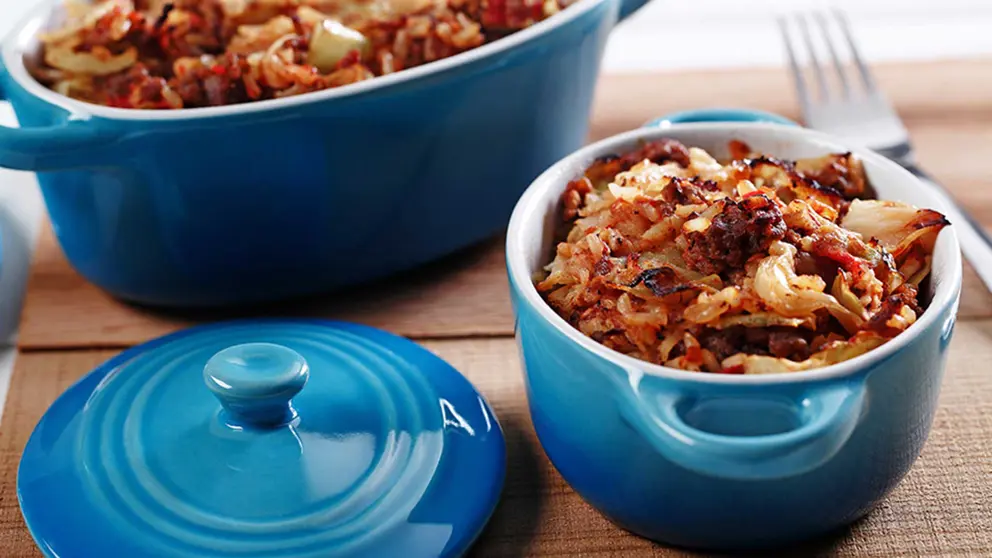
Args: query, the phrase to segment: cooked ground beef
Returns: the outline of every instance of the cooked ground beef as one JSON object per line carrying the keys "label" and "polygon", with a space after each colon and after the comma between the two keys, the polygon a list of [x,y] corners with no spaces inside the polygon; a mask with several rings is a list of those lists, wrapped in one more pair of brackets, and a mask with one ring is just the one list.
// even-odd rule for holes
{"label": "cooked ground beef", "polygon": [[769,333],[768,342],[768,351],[775,357],[798,361],[804,360],[810,356],[810,349],[808,341],[798,330],[777,329]]}
{"label": "cooked ground beef", "polygon": [[686,262],[691,268],[705,274],[718,274],[730,268],[740,268],[754,254],[766,251],[772,241],[782,239],[787,231],[781,210],[765,195],[753,195],[738,201],[729,201],[705,231],[688,234],[688,246],[683,255]]}
{"label": "cooked ground beef", "polygon": [[803,333],[792,329],[784,328],[747,328],[738,326],[721,330],[710,331],[700,341],[701,345],[712,352],[719,361],[731,356],[743,352],[748,354],[767,355],[798,361],[808,358],[811,353],[809,343]]}

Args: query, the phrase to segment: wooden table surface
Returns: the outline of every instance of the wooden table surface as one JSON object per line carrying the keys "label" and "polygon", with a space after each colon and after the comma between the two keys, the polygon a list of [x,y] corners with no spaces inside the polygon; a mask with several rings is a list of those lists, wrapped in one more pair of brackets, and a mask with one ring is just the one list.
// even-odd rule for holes
{"label": "wooden table surface", "polygon": [[[589,507],[565,484],[544,455],[529,423],[503,264],[502,238],[496,238],[395,280],[319,298],[238,312],[244,314],[324,316],[362,322],[416,339],[463,372],[491,401],[508,442],[508,477],[499,509],[472,554],[479,556],[680,556],[690,553],[660,546],[618,530]],[[932,434],[922,456],[901,486],[865,519],[843,531],[784,553],[795,555],[892,556],[992,556],[992,369],[992,297],[968,268],[966,282],[946,379]],[[18,357],[0,429],[0,556],[39,556],[20,517],[15,494],[16,463],[34,425],[54,398],[71,383],[120,349],[197,322],[234,317],[230,314],[170,314],[120,304],[86,282],[68,266],[47,225],[38,245],[22,317]],[[992,175],[988,161],[992,154],[992,59],[878,67],[878,81],[895,102],[919,148],[922,166],[944,182],[984,225],[992,225]],[[591,131],[593,140],[638,126],[650,118],[672,111],[705,106],[737,106],[764,109],[799,118],[789,79],[784,70],[616,76],[604,78],[599,87]]]}

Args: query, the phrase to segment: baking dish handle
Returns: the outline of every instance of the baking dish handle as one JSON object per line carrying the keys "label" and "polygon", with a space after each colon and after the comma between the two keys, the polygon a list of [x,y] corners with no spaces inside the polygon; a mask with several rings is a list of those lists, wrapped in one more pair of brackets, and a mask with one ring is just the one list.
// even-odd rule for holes
{"label": "baking dish handle", "polygon": [[93,120],[68,119],[50,126],[13,128],[0,125],[0,167],[37,172],[70,169],[94,164],[99,160],[101,152],[111,148],[119,139],[119,134],[104,128]]}
{"label": "baking dish handle", "polygon": [[675,124],[701,122],[761,122],[792,126],[799,126],[796,122],[776,114],[764,111],[752,109],[728,108],[709,108],[684,111],[674,113],[654,119],[646,123],[643,127],[660,127],[665,128]]}
{"label": "baking dish handle", "polygon": [[[0,125],[0,167],[17,170],[40,171],[65,170],[95,163],[100,152],[108,148],[119,139],[119,133],[111,131],[96,121],[70,116],[62,122],[47,126],[14,128]],[[0,79],[0,102],[9,101],[2,79]],[[5,77],[5,69],[0,61],[0,78]]]}
{"label": "baking dish handle", "polygon": [[651,0],[620,0],[620,11],[618,16],[618,20],[621,21],[625,19],[637,11],[649,2]]}
{"label": "baking dish handle", "polygon": [[[738,480],[767,480],[791,477],[816,469],[834,456],[850,437],[860,419],[866,401],[863,379],[829,384],[809,389],[790,405],[794,415],[793,429],[778,433],[752,436],[746,435],[719,434],[702,430],[685,419],[687,409],[698,403],[701,399],[681,393],[677,394],[644,383],[627,392],[633,395],[633,400],[621,405],[621,412],[629,424],[666,458],[684,468],[706,476]],[[748,395],[720,397],[723,402],[730,401],[747,404]]]}

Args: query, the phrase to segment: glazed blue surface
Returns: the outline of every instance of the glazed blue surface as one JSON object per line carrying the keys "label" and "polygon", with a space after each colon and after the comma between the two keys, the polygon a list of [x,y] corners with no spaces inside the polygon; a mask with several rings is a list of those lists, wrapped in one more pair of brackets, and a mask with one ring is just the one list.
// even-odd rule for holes
{"label": "glazed blue surface", "polygon": [[292,405],[292,399],[302,390],[309,378],[309,364],[300,354],[290,348],[268,343],[244,343],[223,349],[208,360],[203,369],[203,377],[207,386],[215,395],[226,413],[226,423],[254,426],[268,426],[288,423],[298,416]]}
{"label": "glazed blue surface", "polygon": [[189,329],[123,352],[80,380],[53,404],[28,440],[18,472],[18,498],[27,524],[40,548],[48,557],[77,558],[101,556],[158,557],[453,557],[464,555],[496,507],[504,478],[506,454],[502,431],[490,407],[465,378],[438,357],[407,340],[372,328],[335,322],[267,320],[225,323]]}
{"label": "glazed blue surface", "polygon": [[[520,299],[520,285],[511,285],[518,318],[518,340],[525,362],[527,393],[532,420],[544,451],[568,483],[590,504],[620,526],[648,538],[680,546],[714,549],[761,548],[793,543],[832,531],[861,517],[895,487],[914,463],[930,431],[944,368],[953,314],[949,309],[914,342],[889,359],[856,375],[825,382],[734,386],[671,380],[644,374],[636,386],[630,384],[631,371],[595,355],[570,340]],[[835,426],[822,438],[789,439],[790,435],[832,415]],[[839,409],[831,398],[847,395],[849,403]]]}
{"label": "glazed blue surface", "polygon": [[[532,420],[543,448],[562,476],[582,497],[616,524],[639,535],[677,546],[724,550],[759,549],[789,544],[830,532],[863,516],[899,483],[921,452],[932,423],[956,315],[959,277],[952,304],[926,311],[939,313],[926,329],[915,331],[914,339],[889,356],[847,374],[809,381],[793,376],[777,382],[710,382],[707,374],[664,377],[587,349],[541,314],[524,293],[534,291],[533,285],[519,283],[510,273],[510,286]],[[724,109],[665,117],[648,123],[654,127],[689,121],[767,121],[762,113]],[[774,123],[794,124],[777,116]]]}
{"label": "glazed blue surface", "polygon": [[795,122],[777,114],[753,109],[727,108],[707,108],[688,110],[669,114],[652,120],[643,126],[648,127],[666,127],[674,124],[696,122],[765,122],[796,126]]}
{"label": "glazed blue surface", "polygon": [[89,281],[123,299],[152,305],[206,306],[261,302],[319,292],[378,278],[421,264],[485,239],[504,228],[517,198],[540,171],[585,142],[593,91],[605,42],[619,15],[636,11],[646,0],[607,0],[521,44],[423,77],[352,95],[283,108],[185,120],[120,120],[67,112],[28,92],[0,66],[0,86],[13,106],[23,129],[0,128],[0,166],[36,171],[56,235],[70,263]]}

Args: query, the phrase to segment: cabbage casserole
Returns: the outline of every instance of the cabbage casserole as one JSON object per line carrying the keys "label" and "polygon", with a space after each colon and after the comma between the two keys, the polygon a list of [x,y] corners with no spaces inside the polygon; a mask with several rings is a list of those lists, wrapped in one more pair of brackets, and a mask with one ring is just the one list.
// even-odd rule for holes
{"label": "cabbage casserole", "polygon": [[537,280],[537,289],[553,309],[579,331],[611,349],[650,362],[684,370],[736,374],[756,374],[803,371],[844,361],[876,348],[911,326],[922,312],[917,290],[929,274],[933,247],[941,229],[949,224],[942,214],[903,203],[866,199],[869,187],[861,162],[849,152],[789,162],[757,153],[740,141],[729,142],[730,162],[723,165],[704,150],[666,139],[645,144],[634,153],[598,160],[580,178],[569,183],[561,199],[564,226],[554,259]]}
{"label": "cabbage casserole", "polygon": [[37,80],[61,94],[89,102],[122,108],[145,109],[176,109],[226,105],[297,95],[356,83],[453,56],[518,31],[559,12],[566,5],[558,0],[172,0],[67,0],[58,22],[40,36],[42,56],[29,67]]}

